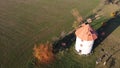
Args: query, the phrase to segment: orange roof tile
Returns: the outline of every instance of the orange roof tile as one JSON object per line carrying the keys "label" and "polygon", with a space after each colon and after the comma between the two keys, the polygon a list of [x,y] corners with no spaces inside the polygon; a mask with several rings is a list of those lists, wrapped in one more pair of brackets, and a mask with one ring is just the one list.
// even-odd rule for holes
{"label": "orange roof tile", "polygon": [[89,24],[84,24],[84,22],[81,26],[83,27],[78,28],[75,33],[77,37],[81,38],[83,40],[89,41],[97,39],[97,34],[96,33]]}

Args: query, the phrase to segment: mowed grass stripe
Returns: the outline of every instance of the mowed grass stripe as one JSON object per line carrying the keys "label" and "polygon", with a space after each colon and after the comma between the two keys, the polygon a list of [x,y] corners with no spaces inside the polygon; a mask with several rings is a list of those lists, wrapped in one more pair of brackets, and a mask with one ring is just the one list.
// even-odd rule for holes
{"label": "mowed grass stripe", "polygon": [[[0,28],[3,28],[4,33],[7,33],[8,36],[11,36],[11,39],[13,37],[14,39],[16,39],[16,40],[20,38],[20,39],[23,39],[24,40],[24,38],[23,37],[26,37],[27,35],[28,37],[34,37],[36,35],[39,34],[39,32],[41,32],[41,31],[38,32],[37,33],[33,32],[34,30],[27,25],[25,25],[26,23],[25,24],[23,23],[21,24],[21,25],[19,24],[19,27],[18,26],[14,26],[14,28],[11,27],[11,26],[9,26],[9,25],[3,22],[3,23],[1,23],[1,27]],[[47,29],[44,29],[43,27],[42,31]],[[30,31],[27,33],[26,31]],[[17,37],[17,39],[15,38],[14,37]],[[29,24],[32,27],[32,25]],[[46,27],[48,29],[48,27]],[[6,29],[4,29],[5,27]],[[24,32],[26,32],[24,33]],[[33,35],[33,34],[35,34]],[[29,36],[29,35],[31,35]],[[24,36],[22,37],[22,36]],[[23,25],[22,24],[23,24]],[[3,27],[4,26],[4,27]],[[22,30],[21,29],[22,29]],[[31,31],[32,30],[32,31]],[[8,32],[8,33],[7,32]],[[13,35],[13,36],[12,36]]]}
{"label": "mowed grass stripe", "polygon": [[[23,51],[23,49],[26,50],[26,48],[28,49],[29,48],[29,45],[25,45],[26,41],[29,41],[30,42],[29,40],[31,40],[30,38],[29,40],[25,40],[25,42],[23,42],[23,43],[19,44],[19,46],[16,46],[16,42],[15,41],[11,41],[11,42],[15,42],[13,43],[12,49],[11,46],[9,47],[9,46],[7,46],[7,49],[4,50],[7,50],[8,54],[6,56],[9,56],[9,57],[7,61],[11,63],[10,65],[13,65],[13,64],[15,61],[18,62],[18,58],[16,58],[17,56],[22,57],[21,55],[27,52],[26,51]],[[4,41],[9,41],[10,42],[11,39],[8,40],[4,40]],[[11,61],[9,61],[9,59],[14,59],[14,60]],[[5,45],[8,45],[12,43],[6,44]],[[11,49],[11,51],[9,52],[9,49]],[[19,60],[23,58],[19,58]],[[22,48],[20,46],[22,46]],[[15,52],[14,50],[16,50]],[[32,43],[31,44],[33,45]],[[4,58],[7,59],[7,58]],[[12,55],[10,56],[10,55]],[[15,60],[15,59],[17,59]],[[3,36],[4,37],[4,36]],[[7,36],[6,37],[7,37]],[[2,37],[1,37],[2,38]],[[7,42],[6,42],[7,43]],[[15,45],[15,46],[14,45]],[[18,48],[19,47],[19,48]],[[19,53],[19,54],[18,53]],[[24,55],[25,56],[25,55]],[[9,66],[9,65],[8,66]]]}
{"label": "mowed grass stripe", "polygon": [[[18,40],[17,39],[13,37],[15,37],[14,35],[17,35],[15,36],[19,38],[20,38],[24,35],[21,35],[18,31],[12,30],[11,29],[4,26],[2,26],[0,27],[2,30],[2,32],[4,35],[11,36],[11,38]],[[5,28],[6,28],[6,29],[5,30]]]}
{"label": "mowed grass stripe", "polygon": [[[3,59],[7,59],[4,61],[5,60],[1,59],[4,63],[1,64],[5,68],[27,68],[27,64],[29,60],[28,56],[29,57],[31,57],[32,53],[32,50],[34,43],[39,42],[50,40],[51,40],[52,37],[57,36],[63,31],[69,32],[72,28],[71,25],[72,27],[73,18],[70,12],[72,8],[80,8],[82,15],[86,15],[89,12],[89,10],[93,8],[93,6],[90,7],[90,9],[87,9],[88,7],[84,9],[82,8],[85,6],[80,6],[85,4],[79,2],[91,2],[88,0],[84,1],[80,0],[71,1],[65,0],[67,1],[61,0],[56,0],[52,1],[46,0],[33,0],[35,1],[29,0],[25,1],[21,0],[21,1],[14,0],[14,1],[7,0],[2,2],[0,3],[5,3],[5,5],[3,4],[0,9],[0,22],[3,22],[1,23],[0,24],[0,30],[5,33],[0,34],[1,41],[0,44],[4,44],[2,48],[5,48],[1,50],[4,51],[6,50],[8,54],[6,54],[2,52],[0,52],[1,53],[5,54],[7,56]],[[83,13],[86,11],[87,13]],[[6,40],[7,42],[7,43],[5,42]],[[91,4],[92,6],[92,1]],[[87,3],[86,6],[88,5]],[[7,66],[5,65],[8,64]],[[95,1],[97,0],[93,0]],[[4,34],[6,35],[3,35]]]}

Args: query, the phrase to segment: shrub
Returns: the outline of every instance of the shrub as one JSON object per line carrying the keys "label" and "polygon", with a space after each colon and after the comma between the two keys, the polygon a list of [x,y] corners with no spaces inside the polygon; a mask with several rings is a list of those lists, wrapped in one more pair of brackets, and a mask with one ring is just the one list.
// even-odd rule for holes
{"label": "shrub", "polygon": [[42,63],[49,63],[53,61],[54,59],[54,55],[52,51],[53,51],[52,46],[52,44],[48,42],[44,44],[35,45],[33,49],[34,50],[33,55],[37,60],[37,62]]}

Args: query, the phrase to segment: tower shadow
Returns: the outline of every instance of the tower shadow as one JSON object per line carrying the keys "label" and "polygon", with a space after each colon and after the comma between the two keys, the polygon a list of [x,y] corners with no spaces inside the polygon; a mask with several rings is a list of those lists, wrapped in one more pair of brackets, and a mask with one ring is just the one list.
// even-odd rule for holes
{"label": "tower shadow", "polygon": [[54,42],[53,45],[53,53],[59,53],[57,52],[62,51],[68,48],[70,48],[70,47],[75,41],[75,36],[74,31],[68,34],[64,37],[60,39],[59,40]]}
{"label": "tower shadow", "polygon": [[[120,16],[119,15],[115,17],[110,19],[103,24],[105,25],[103,25],[98,29],[96,31],[98,34],[98,39],[96,39],[93,46],[93,51],[103,40],[104,42],[104,39],[108,37],[119,25],[120,27]],[[70,48],[75,41],[76,37],[75,34],[75,30],[73,31],[65,36],[65,37],[62,38],[57,41],[56,40],[53,44],[53,53],[59,53],[57,52],[62,51],[68,48]]]}
{"label": "tower shadow", "polygon": [[110,19],[106,22],[98,29],[96,30],[98,34],[98,39],[96,39],[94,43],[93,50],[103,41],[106,39],[104,38],[107,38],[116,28],[120,26],[120,16],[119,15],[115,17]]}

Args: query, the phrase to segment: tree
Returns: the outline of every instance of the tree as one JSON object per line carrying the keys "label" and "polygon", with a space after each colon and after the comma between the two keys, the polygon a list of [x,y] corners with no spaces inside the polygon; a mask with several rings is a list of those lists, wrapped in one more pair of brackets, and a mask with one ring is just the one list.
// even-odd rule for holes
{"label": "tree", "polygon": [[52,51],[53,51],[52,46],[52,44],[48,42],[44,44],[35,45],[33,49],[34,50],[33,55],[37,60],[38,63],[49,63],[53,61],[54,59],[54,55]]}

